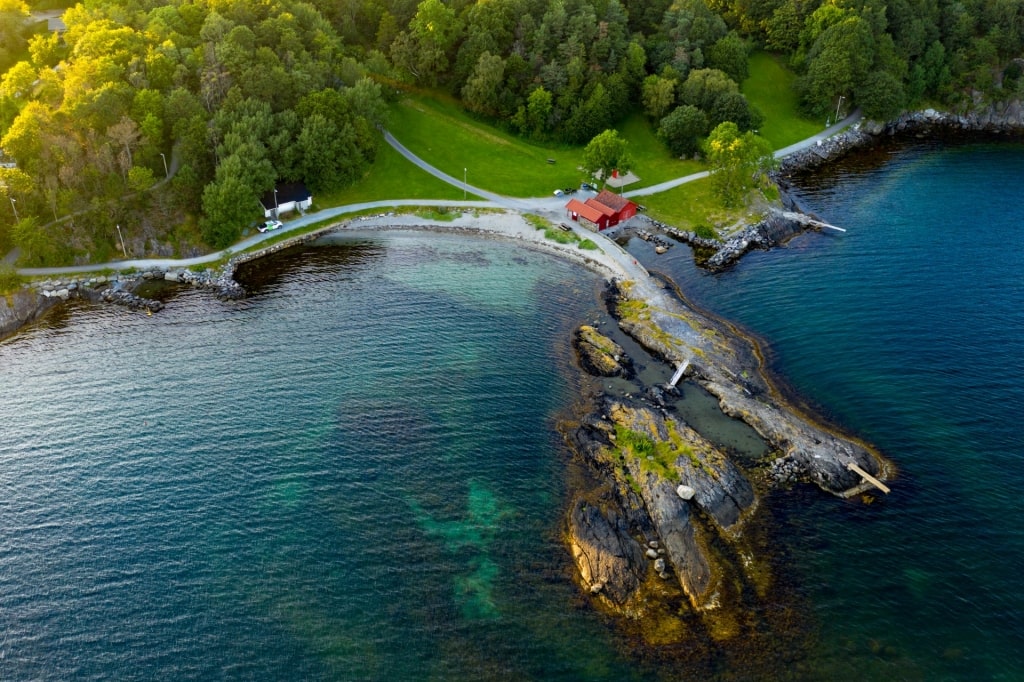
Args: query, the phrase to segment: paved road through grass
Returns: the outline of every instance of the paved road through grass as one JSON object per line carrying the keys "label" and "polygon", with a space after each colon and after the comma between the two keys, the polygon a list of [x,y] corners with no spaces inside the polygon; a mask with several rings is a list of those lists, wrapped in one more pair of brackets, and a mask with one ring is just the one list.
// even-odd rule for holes
{"label": "paved road through grass", "polygon": [[[408,160],[432,175],[483,200],[463,201],[416,199],[383,200],[351,204],[323,209],[289,221],[279,230],[253,235],[222,251],[186,259],[135,259],[88,265],[44,268],[18,268],[18,274],[24,276],[48,276],[118,270],[162,268],[182,268],[216,262],[235,253],[239,253],[282,234],[345,215],[373,209],[387,209],[412,206],[438,206],[462,208],[502,208],[551,216],[561,212],[566,201],[564,197],[541,197],[526,199],[508,197],[468,185],[432,166],[411,152],[389,133],[384,131],[385,140]],[[858,122],[861,117],[858,109],[845,119],[815,135],[775,152],[777,159],[808,148]],[[623,194],[627,197],[645,196],[658,193],[708,176],[708,171],[703,171]],[[618,259],[622,259],[621,250],[611,240],[603,239],[598,242],[607,253],[609,245],[617,247],[611,250]],[[636,265],[623,258],[623,265],[628,267]],[[588,230],[585,236],[593,237],[593,233]]]}

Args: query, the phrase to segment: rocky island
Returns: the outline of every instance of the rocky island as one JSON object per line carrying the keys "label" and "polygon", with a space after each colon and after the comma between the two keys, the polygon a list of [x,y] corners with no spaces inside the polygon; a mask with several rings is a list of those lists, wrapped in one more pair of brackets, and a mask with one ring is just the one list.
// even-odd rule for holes
{"label": "rocky island", "polygon": [[[850,465],[884,479],[891,474],[887,460],[864,444],[838,434],[788,405],[763,374],[755,344],[722,322],[698,312],[650,282],[612,282],[606,300],[621,329],[655,357],[683,370],[684,376],[716,397],[723,412],[749,424],[770,447],[771,454],[748,472],[672,412],[672,386],[640,386],[636,397],[598,396],[590,413],[565,431],[567,443],[593,473],[593,486],[575,491],[567,513],[567,540],[578,570],[578,581],[599,607],[632,623],[646,643],[663,644],[693,636],[695,626],[714,641],[732,640],[746,631],[739,611],[767,598],[772,579],[766,562],[745,536],[748,519],[756,512],[759,497],[781,482],[806,481],[834,495],[847,496],[867,489],[864,480]],[[613,340],[584,325],[577,333],[574,344],[583,369],[601,376],[627,376],[630,360]]]}

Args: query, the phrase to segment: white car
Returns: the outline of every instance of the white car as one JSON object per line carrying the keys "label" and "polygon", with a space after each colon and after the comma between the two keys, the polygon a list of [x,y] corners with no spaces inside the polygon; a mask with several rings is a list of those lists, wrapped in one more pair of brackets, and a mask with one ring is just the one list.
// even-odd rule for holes
{"label": "white car", "polygon": [[263,233],[277,229],[282,227],[283,223],[278,220],[271,220],[256,226],[259,232]]}

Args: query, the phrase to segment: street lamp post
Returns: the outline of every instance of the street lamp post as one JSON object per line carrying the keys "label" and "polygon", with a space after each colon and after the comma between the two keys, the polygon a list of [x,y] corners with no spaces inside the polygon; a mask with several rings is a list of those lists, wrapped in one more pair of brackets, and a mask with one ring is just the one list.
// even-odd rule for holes
{"label": "street lamp post", "polygon": [[467,168],[464,167],[464,201],[466,200],[467,196]]}
{"label": "street lamp post", "polygon": [[161,158],[162,156],[163,163],[165,170],[165,177],[169,177],[169,172],[165,155],[164,153],[160,153]]}
{"label": "street lamp post", "polygon": [[279,208],[277,196],[278,192],[275,186],[273,190],[275,207],[275,219],[279,219]]}
{"label": "street lamp post", "polygon": [[20,220],[16,209],[15,202],[16,201],[13,197],[9,197],[10,199],[16,222]]}
{"label": "street lamp post", "polygon": [[840,95],[839,97],[839,101],[837,105],[836,118],[836,123],[840,122],[839,121],[839,112],[844,96]]}
{"label": "street lamp post", "polygon": [[124,257],[127,258],[127,254],[123,237],[118,223],[116,226],[119,237],[121,244]]}

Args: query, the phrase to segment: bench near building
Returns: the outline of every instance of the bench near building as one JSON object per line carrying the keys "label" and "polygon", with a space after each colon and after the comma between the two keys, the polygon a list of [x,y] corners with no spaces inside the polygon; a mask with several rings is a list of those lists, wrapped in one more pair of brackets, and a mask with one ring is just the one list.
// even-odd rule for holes
{"label": "bench near building", "polygon": [[636,215],[638,205],[623,197],[606,190],[602,190],[599,194],[582,202],[575,198],[569,201],[566,207],[567,214],[572,220],[590,225],[598,231],[612,227]]}

